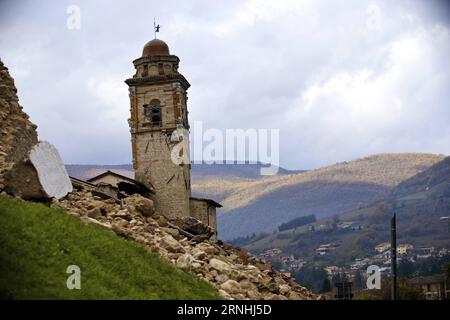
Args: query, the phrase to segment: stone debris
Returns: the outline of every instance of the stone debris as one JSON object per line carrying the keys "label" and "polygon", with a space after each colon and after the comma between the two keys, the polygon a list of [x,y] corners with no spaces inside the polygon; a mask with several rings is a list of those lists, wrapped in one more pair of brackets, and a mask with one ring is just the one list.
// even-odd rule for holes
{"label": "stone debris", "polygon": [[[54,200],[50,206],[65,209],[69,214],[86,222],[97,224],[129,240],[140,243],[146,247],[149,252],[157,253],[167,262],[185,270],[212,284],[223,298],[232,300],[239,299],[264,300],[268,299],[283,300],[289,299],[296,300],[315,300],[321,298],[295,282],[289,274],[276,272],[273,268],[242,249],[219,241],[214,241],[213,235],[200,241],[197,234],[192,233],[204,230],[208,236],[207,226],[199,226],[200,221],[195,221],[190,218],[182,219],[178,218],[169,219],[154,210],[153,203],[141,195],[136,194],[125,199],[123,206],[111,199],[107,200],[101,200],[95,199],[91,191],[82,189],[71,192],[64,198],[58,201]],[[137,204],[142,204],[145,208],[144,212]],[[189,232],[181,228],[187,225]],[[192,236],[187,237],[183,232]],[[192,224],[197,227],[191,229]]]}
{"label": "stone debris", "polygon": [[5,190],[10,194],[26,199],[49,199],[54,198],[59,199],[63,197],[68,193],[72,191],[72,184],[62,161],[56,148],[46,141],[41,141],[35,144],[22,161],[15,163],[9,171],[5,175]]}
{"label": "stone debris", "polygon": [[153,201],[150,199],[143,197],[138,194],[134,194],[124,200],[127,207],[133,211],[133,209],[137,211],[146,217],[150,217],[154,214],[155,210]]}
{"label": "stone debris", "polygon": [[105,193],[85,188],[80,182],[75,191],[55,147],[46,142],[38,142],[35,124],[31,123],[18,102],[17,91],[6,67],[0,62],[0,193],[6,191],[11,194],[26,199],[51,199],[50,206],[62,208],[70,215],[87,223],[95,224],[129,240],[142,244],[148,251],[159,254],[162,259],[212,284],[224,299],[306,299],[310,300],[321,298],[299,285],[288,274],[276,272],[268,265],[241,249],[219,241],[215,241],[215,234],[213,229],[195,218],[189,217],[170,219],[156,211],[153,201],[136,193],[122,200],[107,197]]}

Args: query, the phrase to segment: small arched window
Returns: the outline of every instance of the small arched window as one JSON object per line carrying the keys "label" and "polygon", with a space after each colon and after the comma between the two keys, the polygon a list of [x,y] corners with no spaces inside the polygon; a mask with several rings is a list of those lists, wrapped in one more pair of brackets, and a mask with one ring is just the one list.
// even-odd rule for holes
{"label": "small arched window", "polygon": [[142,73],[142,77],[147,77],[148,75],[148,65],[146,64],[144,65],[143,66]]}
{"label": "small arched window", "polygon": [[150,125],[151,126],[162,126],[161,115],[161,110],[160,101],[156,99],[152,99],[154,100],[151,100],[150,104],[145,104],[144,107],[144,111],[145,117]]}

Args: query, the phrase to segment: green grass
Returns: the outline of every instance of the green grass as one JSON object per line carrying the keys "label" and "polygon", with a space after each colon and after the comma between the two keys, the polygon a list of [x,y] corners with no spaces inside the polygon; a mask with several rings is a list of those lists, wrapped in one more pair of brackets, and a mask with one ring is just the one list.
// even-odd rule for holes
{"label": "green grass", "polygon": [[[32,203],[0,196],[0,299],[219,299],[217,292],[211,285],[182,270],[178,270],[160,259],[156,254],[148,253],[142,246],[119,237],[100,226],[87,224],[66,214],[62,210],[49,208],[42,204]],[[78,265],[81,270],[81,290],[68,290],[66,284],[67,278],[71,275],[66,272],[68,265]]]}

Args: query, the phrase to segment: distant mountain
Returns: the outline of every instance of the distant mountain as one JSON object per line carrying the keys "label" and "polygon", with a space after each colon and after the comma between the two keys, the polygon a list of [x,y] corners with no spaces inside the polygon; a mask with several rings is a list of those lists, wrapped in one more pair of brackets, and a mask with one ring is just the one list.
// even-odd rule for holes
{"label": "distant mountain", "polygon": [[108,170],[114,171],[115,172],[133,178],[134,174],[131,164],[115,165],[84,165],[70,164],[66,166],[68,174],[73,177],[83,180],[87,180]]}
{"label": "distant mountain", "polygon": [[[202,164],[192,164],[192,179],[194,183],[203,181],[210,178],[229,178],[233,179],[237,178],[242,179],[259,179],[265,177],[261,175],[261,169],[269,167],[267,165],[259,163],[255,164],[241,163],[227,164],[223,163],[215,164],[208,164],[204,163]],[[305,172],[305,170],[290,170],[280,167],[278,167],[277,175],[284,175]]]}
{"label": "distant mountain", "polygon": [[[246,247],[251,251],[258,252],[269,248],[280,247],[285,253],[289,253],[308,260],[321,261],[325,264],[331,263],[337,265],[347,263],[358,257],[360,258],[373,253],[373,247],[379,243],[389,241],[389,220],[393,213],[397,213],[397,234],[399,243],[408,243],[418,246],[427,245],[448,246],[449,236],[446,223],[440,220],[440,216],[450,216],[450,156],[429,168],[400,183],[384,196],[385,198],[366,208],[352,211],[338,216],[339,224],[352,224],[353,228],[332,228],[333,218],[323,218],[312,224],[302,227],[264,236],[249,242]],[[318,258],[315,254],[315,249],[326,243],[333,243],[337,245],[336,249],[325,256]],[[314,231],[309,230],[314,225]]]}
{"label": "distant mountain", "polygon": [[[194,183],[203,181],[212,178],[218,179],[222,178],[229,179],[258,179],[263,177],[260,172],[262,168],[267,167],[267,165],[261,164],[207,164],[192,164],[192,170],[191,172]],[[126,176],[132,177],[135,175],[131,164],[113,165],[88,165],[68,164],[66,167],[69,175],[81,179],[86,180],[107,170],[110,170]],[[295,173],[304,172],[304,170],[290,170],[279,167],[277,174],[280,175],[294,174]]]}

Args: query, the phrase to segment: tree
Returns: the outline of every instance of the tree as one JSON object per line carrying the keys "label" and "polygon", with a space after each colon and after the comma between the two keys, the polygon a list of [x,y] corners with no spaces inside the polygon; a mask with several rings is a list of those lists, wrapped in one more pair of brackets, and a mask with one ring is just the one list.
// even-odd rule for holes
{"label": "tree", "polygon": [[361,288],[359,289],[365,288],[364,278],[361,273],[362,272],[358,270],[355,275],[354,280],[353,280],[355,288]]}
{"label": "tree", "polygon": [[332,227],[333,229],[337,229],[338,223],[339,225],[340,220],[338,216],[339,215],[334,215],[332,218]]}
{"label": "tree", "polygon": [[297,282],[316,292],[320,292],[323,288],[323,282],[326,277],[327,279],[327,274],[323,268],[310,266],[305,266],[299,271],[294,273],[294,276]]}
{"label": "tree", "polygon": [[444,265],[444,273],[446,284],[447,284],[447,288],[450,288],[450,263],[448,263]]}
{"label": "tree", "polygon": [[309,215],[305,216],[301,216],[280,225],[278,228],[280,232],[286,230],[295,228],[299,227],[312,223],[316,222],[316,218],[315,215]]}
{"label": "tree", "polygon": [[320,289],[320,293],[323,293],[330,292],[332,288],[331,287],[331,282],[327,276],[323,281],[321,291]]}
{"label": "tree", "polygon": [[401,277],[407,278],[411,277],[414,273],[415,272],[415,268],[414,263],[407,259],[401,259],[401,260],[398,266],[398,276]]}
{"label": "tree", "polygon": [[369,224],[373,225],[374,224],[380,224],[388,222],[389,220],[391,208],[388,204],[384,203],[382,203],[375,208],[371,210],[371,212],[369,216]]}

